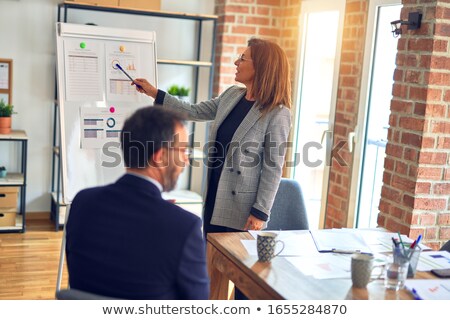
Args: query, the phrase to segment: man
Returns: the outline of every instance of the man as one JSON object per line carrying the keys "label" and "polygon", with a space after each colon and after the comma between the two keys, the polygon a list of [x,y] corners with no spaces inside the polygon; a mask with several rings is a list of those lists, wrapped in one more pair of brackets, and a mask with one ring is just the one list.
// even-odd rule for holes
{"label": "man", "polygon": [[78,193],[72,203],[66,230],[66,248],[70,287],[100,295],[125,299],[208,299],[209,289],[209,282],[207,274],[204,242],[201,232],[201,222],[198,217],[161,198],[161,191],[172,190],[187,161],[188,137],[181,115],[156,107],[146,107],[137,111],[125,122],[121,136],[121,142],[127,173],[113,184],[84,190]]}

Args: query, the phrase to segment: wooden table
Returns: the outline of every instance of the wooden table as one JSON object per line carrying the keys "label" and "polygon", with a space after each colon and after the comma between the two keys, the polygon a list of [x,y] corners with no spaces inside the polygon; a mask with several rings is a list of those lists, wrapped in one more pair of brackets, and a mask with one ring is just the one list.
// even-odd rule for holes
{"label": "wooden table", "polygon": [[[326,300],[331,299],[341,300],[346,299],[379,299],[386,299],[390,300],[401,299],[412,299],[411,294],[406,290],[400,290],[396,292],[391,290],[385,290],[383,280],[372,281],[366,289],[352,288],[351,279],[331,279],[321,280],[305,275],[288,262],[284,257],[277,257],[266,263],[258,262],[257,257],[249,256],[246,250],[239,240],[244,239],[254,239],[248,232],[241,233],[222,233],[208,234],[207,241],[207,255],[211,287],[210,299],[219,300],[227,299],[230,280],[239,287],[242,292],[250,299],[263,300],[293,299],[297,300],[312,299]],[[435,278],[429,272],[417,272],[416,278]]]}

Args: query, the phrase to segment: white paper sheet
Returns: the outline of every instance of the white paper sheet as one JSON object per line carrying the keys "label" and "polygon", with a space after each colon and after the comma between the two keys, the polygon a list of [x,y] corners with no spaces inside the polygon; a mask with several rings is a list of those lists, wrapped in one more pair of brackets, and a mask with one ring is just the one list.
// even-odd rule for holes
{"label": "white paper sheet", "polygon": [[7,63],[0,63],[0,89],[3,89],[8,90],[9,88],[9,64]]}
{"label": "white paper sheet", "polygon": [[355,251],[359,251],[365,253],[371,253],[371,250],[362,237],[358,234],[354,232],[349,232],[345,229],[325,229],[323,230],[310,230],[312,236],[317,248],[318,252],[329,252],[335,250]]}
{"label": "white paper sheet", "polygon": [[101,66],[101,54],[102,50],[99,43],[94,41],[64,40],[65,69],[66,97],[66,101],[104,101]]}
{"label": "white paper sheet", "polygon": [[306,275],[313,276],[314,278],[321,279],[350,278],[350,255],[327,253],[323,253],[313,257],[286,257],[287,262],[288,261],[301,272]]}
{"label": "white paper sheet", "polygon": [[114,108],[80,107],[80,126],[81,130],[80,135],[81,139],[80,146],[83,149],[100,149],[105,147],[105,143],[112,142],[120,143],[120,133],[127,114],[122,110],[118,110]]}
{"label": "white paper sheet", "polygon": [[424,300],[450,300],[450,280],[426,279],[408,279],[405,283],[405,288],[411,291],[415,290],[414,294]]}
{"label": "white paper sheet", "polygon": [[417,267],[417,271],[429,271],[433,269],[445,269],[450,268],[450,253],[446,251],[428,251],[420,253],[419,261]]}
{"label": "white paper sheet", "polygon": [[108,44],[105,48],[106,53],[105,68],[106,72],[107,96],[108,101],[139,101],[142,95],[137,92],[135,86],[131,86],[131,81],[121,70],[116,67],[118,63],[132,79],[136,78],[138,69],[140,65],[139,60],[139,55],[138,44],[124,43],[120,44]]}

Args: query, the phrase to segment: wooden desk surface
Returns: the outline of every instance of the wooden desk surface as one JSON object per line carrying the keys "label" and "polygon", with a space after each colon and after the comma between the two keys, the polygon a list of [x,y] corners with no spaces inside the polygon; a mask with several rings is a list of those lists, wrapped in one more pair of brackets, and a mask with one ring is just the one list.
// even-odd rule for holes
{"label": "wooden desk surface", "polygon": [[[385,299],[389,300],[413,298],[407,290],[393,291],[384,289],[384,280],[371,281],[366,289],[352,288],[351,279],[329,279],[321,280],[305,275],[288,262],[284,257],[276,257],[270,262],[263,263],[258,261],[257,257],[249,256],[240,239],[254,239],[248,232],[241,233],[222,233],[208,234],[207,241],[207,254],[209,270],[211,281],[211,299],[227,299],[228,285],[229,280],[235,283],[245,295],[251,299],[263,300],[268,299],[293,299],[297,300],[312,299],[326,300],[331,299],[341,300],[346,299]],[[418,272],[415,278],[435,278],[429,272]]]}

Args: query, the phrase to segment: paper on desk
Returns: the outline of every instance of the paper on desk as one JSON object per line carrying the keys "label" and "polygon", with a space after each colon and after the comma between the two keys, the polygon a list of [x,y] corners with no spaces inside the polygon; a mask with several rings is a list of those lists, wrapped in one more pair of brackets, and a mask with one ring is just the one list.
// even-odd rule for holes
{"label": "paper on desk", "polygon": [[420,253],[419,260],[417,267],[417,271],[429,271],[433,269],[443,269],[450,268],[450,253],[446,251],[426,251]]}
{"label": "paper on desk", "polygon": [[450,300],[450,280],[426,279],[412,279],[410,280],[406,280],[405,285],[406,288],[411,291],[415,290],[417,296],[425,300]]}
{"label": "paper on desk", "polygon": [[[392,238],[398,238],[398,234],[396,233],[387,232],[382,229],[363,229],[365,228],[357,229],[344,228],[342,229],[331,229],[334,230],[341,230],[342,232],[355,233],[361,236],[373,253],[381,253],[392,252]],[[405,235],[401,235],[401,238],[404,244],[410,244],[415,241],[411,239]],[[423,244],[419,244],[419,247],[423,250],[431,250],[431,248]]]}
{"label": "paper on desk", "polygon": [[366,253],[371,253],[371,250],[364,240],[358,233],[352,232],[348,232],[348,229],[326,229],[322,230],[310,230],[310,232],[316,245],[318,252],[327,252],[335,250],[339,250],[360,251]]}
{"label": "paper on desk", "polygon": [[290,262],[294,267],[307,276],[312,276],[317,279],[327,279],[346,278],[350,278],[350,264],[351,255],[347,255],[330,253],[323,253],[313,257],[286,257],[286,260]]}
{"label": "paper on desk", "polygon": [[[309,231],[305,230],[303,231],[275,231],[278,235],[276,239],[283,241],[285,246],[283,250],[279,256],[290,256],[317,255],[318,253]],[[257,256],[257,240],[241,240],[249,255]],[[255,239],[256,239],[258,234],[265,231],[249,231]],[[282,244],[277,244],[276,252],[281,249]]]}

